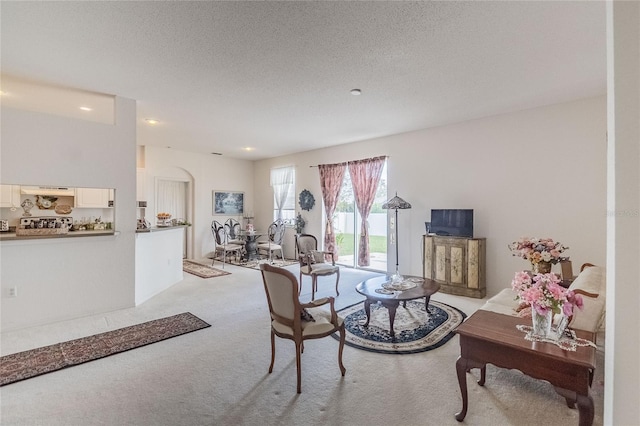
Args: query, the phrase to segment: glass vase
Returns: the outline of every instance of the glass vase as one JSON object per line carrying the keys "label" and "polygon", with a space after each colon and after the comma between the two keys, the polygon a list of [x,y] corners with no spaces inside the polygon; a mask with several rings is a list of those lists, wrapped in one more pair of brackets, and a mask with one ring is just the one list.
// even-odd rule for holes
{"label": "glass vase", "polygon": [[569,321],[569,317],[565,315],[561,315],[557,325],[556,327],[556,331],[555,336],[558,341],[561,339],[564,334],[564,333],[567,328]]}
{"label": "glass vase", "polygon": [[546,338],[551,337],[551,331],[553,319],[553,314],[551,310],[548,310],[546,314],[539,314],[532,305],[532,315],[533,335],[539,337]]}

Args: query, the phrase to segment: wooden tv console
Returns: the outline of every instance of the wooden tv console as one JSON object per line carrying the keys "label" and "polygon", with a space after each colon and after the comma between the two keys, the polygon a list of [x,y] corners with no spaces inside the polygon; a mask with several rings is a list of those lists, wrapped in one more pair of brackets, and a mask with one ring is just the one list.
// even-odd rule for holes
{"label": "wooden tv console", "polygon": [[486,294],[485,262],[486,256],[486,238],[471,238],[429,235],[425,235],[423,242],[423,274],[424,278],[435,280],[440,286],[440,292],[477,298],[483,298]]}

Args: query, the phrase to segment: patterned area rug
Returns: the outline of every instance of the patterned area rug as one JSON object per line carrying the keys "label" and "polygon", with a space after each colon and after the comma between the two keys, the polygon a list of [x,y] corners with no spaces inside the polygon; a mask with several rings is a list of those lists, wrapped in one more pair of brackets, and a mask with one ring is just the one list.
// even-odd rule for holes
{"label": "patterned area rug", "polygon": [[0,357],[0,387],[5,385],[94,360],[157,342],[211,326],[189,312],[159,319],[128,327],[48,346]]}
{"label": "patterned area rug", "polygon": [[188,273],[195,275],[202,278],[211,278],[231,274],[229,272],[222,270],[206,265],[201,264],[196,262],[184,259],[183,262],[183,270]]}
{"label": "patterned area rug", "polygon": [[[440,302],[431,300],[429,306],[429,313],[425,312],[424,299],[408,301],[404,309],[402,302],[397,309],[394,324],[395,337],[391,337],[389,330],[389,314],[388,309],[378,304],[371,304],[371,319],[368,327],[362,326],[366,321],[366,315],[363,302],[357,303],[339,311],[339,315],[345,319],[346,337],[346,344],[356,348],[374,352],[390,354],[408,354],[428,351],[443,345],[454,336],[454,331],[463,321],[467,315],[458,309]],[[339,335],[335,333],[333,337],[339,340]]]}
{"label": "patterned area rug", "polygon": [[[233,259],[229,260],[228,258],[228,263],[235,265],[259,270],[261,263],[268,263],[268,259],[264,259],[249,261],[243,261],[237,262]],[[286,259],[278,259],[273,261],[273,266],[282,267],[290,266],[291,265],[298,264],[298,261]]]}

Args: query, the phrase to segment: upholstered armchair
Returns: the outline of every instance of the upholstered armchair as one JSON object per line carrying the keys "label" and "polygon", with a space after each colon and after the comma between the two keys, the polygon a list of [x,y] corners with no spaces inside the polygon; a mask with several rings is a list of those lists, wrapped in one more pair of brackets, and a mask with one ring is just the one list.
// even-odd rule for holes
{"label": "upholstered armchair", "polygon": [[[308,234],[298,234],[295,239],[300,265],[300,284],[299,293],[302,289],[302,276],[310,276],[312,280],[312,296],[311,300],[314,300],[317,289],[317,280],[319,276],[326,276],[336,274],[336,296],[339,295],[338,287],[340,275],[340,268],[335,263],[333,253],[329,252],[319,251],[317,249],[318,244],[315,236]],[[331,263],[326,262],[325,257],[331,256]]]}
{"label": "upholstered armchair", "polygon": [[[299,301],[297,281],[295,275],[283,268],[276,267],[265,263],[260,265],[265,290],[271,319],[271,343],[272,355],[268,373],[272,373],[275,359],[275,336],[294,341],[296,353],[297,383],[297,393],[301,393],[301,355],[304,350],[304,341],[308,339],[316,339],[328,336],[337,331],[340,335],[338,354],[338,364],[343,377],[346,371],[342,361],[342,357],[345,339],[345,330],[343,319],[338,316],[335,309],[333,296],[302,304]],[[329,311],[318,307],[329,304]]]}

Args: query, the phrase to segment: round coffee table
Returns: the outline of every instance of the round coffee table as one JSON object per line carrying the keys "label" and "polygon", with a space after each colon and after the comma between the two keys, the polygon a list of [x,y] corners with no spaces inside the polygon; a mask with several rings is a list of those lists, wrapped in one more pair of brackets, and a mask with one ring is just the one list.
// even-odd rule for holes
{"label": "round coffee table", "polygon": [[425,297],[425,308],[428,314],[428,307],[431,295],[435,293],[440,289],[440,285],[433,280],[412,276],[405,276],[404,286],[416,285],[405,290],[397,290],[393,291],[393,288],[389,288],[390,280],[389,276],[382,276],[363,281],[356,286],[356,291],[366,297],[364,304],[367,320],[364,326],[367,327],[370,320],[370,307],[372,303],[380,302],[385,307],[389,310],[390,330],[390,335],[395,338],[394,327],[393,329],[397,306],[403,301],[406,308],[406,301]]}

